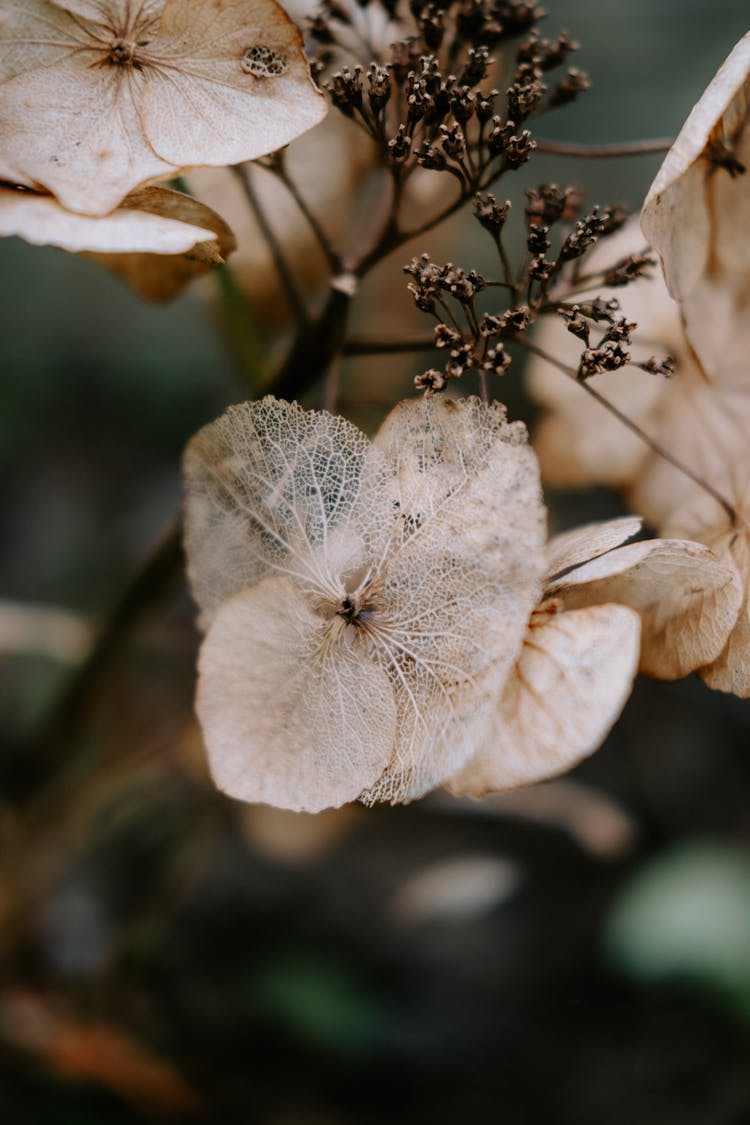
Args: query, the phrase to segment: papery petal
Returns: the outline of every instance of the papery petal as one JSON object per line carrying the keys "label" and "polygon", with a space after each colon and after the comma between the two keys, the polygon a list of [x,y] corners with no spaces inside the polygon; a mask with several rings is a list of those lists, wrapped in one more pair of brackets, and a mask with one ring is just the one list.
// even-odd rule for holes
{"label": "papery petal", "polygon": [[[659,253],[669,289],[681,302],[686,333],[707,376],[720,382],[746,380],[746,358],[750,336],[748,328],[750,269],[750,189],[744,169],[750,168],[750,126],[748,104],[750,93],[750,32],[735,47],[690,114],[650,188],[642,213],[643,232]],[[735,168],[721,166],[727,156],[738,163]]]}
{"label": "papery petal", "polygon": [[482,748],[448,784],[452,793],[477,797],[539,781],[565,771],[598,748],[619,715],[629,695],[638,662],[640,623],[637,614],[621,605],[603,605],[562,612],[531,624],[523,648],[496,706],[487,738]]}
{"label": "papery petal", "polygon": [[[67,208],[89,214],[107,214],[131,191],[154,179],[165,179],[193,165],[228,164],[257,157],[282,146],[323,118],[327,103],[312,83],[299,32],[274,0],[170,0],[165,4],[135,0],[74,0],[64,5],[41,0],[29,0],[23,5],[5,0],[0,15],[0,178],[53,192]],[[266,63],[248,62],[248,49],[272,60],[281,73],[273,75]],[[124,61],[111,55],[115,43],[133,52]]]}
{"label": "papery petal", "polygon": [[737,618],[742,592],[734,570],[722,564],[708,548],[696,542],[675,540],[651,540],[622,547],[571,572],[548,592],[561,595],[567,608],[608,603],[623,604],[637,610],[642,622],[641,672],[663,679],[680,678],[713,660],[722,650]]}
{"label": "papery petal", "polygon": [[641,217],[644,234],[661,256],[667,285],[675,299],[684,300],[703,273],[709,258],[711,223],[705,200],[705,186],[712,165],[701,160],[712,134],[719,132],[723,114],[730,114],[728,134],[736,133],[739,124],[732,103],[743,96],[750,69],[750,32],[738,42],[692,110],[660,168],[648,192]]}
{"label": "papery petal", "polygon": [[536,464],[522,426],[507,424],[503,407],[482,405],[477,399],[455,401],[439,397],[404,402],[388,417],[375,441],[396,474],[399,517],[387,555],[380,619],[374,642],[391,674],[398,710],[397,739],[390,767],[362,800],[409,800],[446,781],[474,751],[483,734],[492,704],[520,649],[528,618],[540,595],[545,523]]}
{"label": "papery petal", "polygon": [[[234,234],[219,214],[201,202],[187,195],[161,187],[145,187],[137,190],[126,197],[115,215],[124,209],[136,215],[149,214],[160,216],[167,223],[181,222],[203,227],[203,238],[195,242],[185,253],[168,255],[158,252],[92,254],[94,259],[123,278],[135,289],[150,300],[169,300],[188,282],[223,263],[236,246]],[[108,222],[109,215],[99,219],[93,218],[91,222]]]}
{"label": "papery petal", "polygon": [[[143,106],[143,126],[152,148],[164,159],[176,165],[227,165],[249,160],[280,148],[324,118],[328,105],[312,83],[300,33],[276,0],[214,0],[210,3],[191,0],[169,0],[161,20],[158,49],[155,43],[152,51],[158,65],[151,69]],[[243,67],[243,55],[252,49],[271,50],[281,73],[260,77]]]}
{"label": "papery petal", "polygon": [[290,581],[272,577],[222,604],[200,649],[197,707],[213,776],[219,788],[234,797],[300,811],[314,812],[355,799],[361,790],[374,782],[389,761],[397,718],[389,676],[372,661],[367,641],[339,618],[319,616]]}
{"label": "papery petal", "polygon": [[221,263],[234,246],[234,236],[219,215],[190,197],[161,187],[145,188],[130,194],[117,210],[105,216],[86,216],[67,211],[52,196],[0,187],[0,237],[18,236],[35,245],[53,245],[72,252],[84,253],[121,276],[145,296],[157,300],[170,298],[191,278]]}
{"label": "papery petal", "polygon": [[547,545],[547,568],[544,583],[549,583],[562,574],[613,550],[639,534],[642,528],[642,520],[637,515],[596,523],[592,523],[572,529],[551,538]]}
{"label": "papery petal", "polygon": [[154,152],[144,136],[140,120],[140,108],[146,76],[135,69],[120,75],[120,68],[101,65],[100,52],[81,50],[59,62],[32,72],[21,74],[0,88],[0,144],[5,162],[32,182],[53,193],[66,208],[86,214],[103,215],[115,209],[127,193],[146,181],[177,175],[177,169]]}
{"label": "papery petal", "polygon": [[735,573],[742,592],[742,601],[734,626],[725,646],[715,659],[698,673],[711,688],[735,694],[742,698],[750,698],[750,626],[748,597],[750,589],[750,463],[747,456],[742,460],[730,461],[721,477],[712,482],[734,508],[736,514],[734,518],[713,498],[704,492],[696,493],[690,505],[675,512],[668,530],[670,534],[689,535],[708,545],[721,562]]}
{"label": "papery petal", "polygon": [[747,590],[750,586],[750,545],[747,531],[731,537],[721,555],[723,561],[735,566],[743,589],[743,598],[735,624],[725,647],[713,663],[699,670],[699,675],[710,688],[734,694],[743,699],[750,697],[750,603]]}
{"label": "papery petal", "polygon": [[275,573],[290,577],[306,590],[339,596],[341,579],[381,556],[393,528],[392,475],[383,457],[357,428],[344,419],[324,412],[306,411],[296,404],[268,398],[234,407],[193,436],[185,455],[186,503],[185,528],[189,578],[205,626],[225,599]]}

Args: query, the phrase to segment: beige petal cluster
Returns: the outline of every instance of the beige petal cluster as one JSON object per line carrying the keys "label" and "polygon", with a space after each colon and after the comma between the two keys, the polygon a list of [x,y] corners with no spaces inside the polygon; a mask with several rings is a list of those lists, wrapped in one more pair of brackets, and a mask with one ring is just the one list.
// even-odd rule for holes
{"label": "beige petal cluster", "polygon": [[628,518],[580,528],[550,540],[543,598],[530,619],[522,649],[495,708],[489,734],[478,751],[448,785],[455,794],[478,797],[562,773],[598,748],[622,710],[637,670],[665,679],[679,678],[719,656],[735,620],[742,595],[734,568],[719,561],[710,550],[694,542],[659,540],[627,543],[640,529],[640,519]]}
{"label": "beige petal cluster", "polygon": [[255,158],[283,146],[324,117],[325,101],[312,84],[299,32],[274,0],[97,0],[0,0],[0,178],[52,192],[67,209],[90,214],[107,214],[132,190],[151,180],[169,178],[192,166],[231,164]]}
{"label": "beige petal cluster", "polygon": [[642,525],[635,517],[577,529],[546,544],[537,470],[522,427],[507,424],[503,407],[436,397],[396,406],[372,442],[343,419],[269,398],[234,408],[198,433],[186,450],[186,541],[190,579],[206,633],[199,661],[197,708],[215,781],[232,796],[310,812],[358,798],[364,802],[410,800],[447,781],[454,792],[476,796],[541,780],[564,771],[597,748],[623,708],[638,668],[666,679],[681,676],[719,657],[743,597],[735,571],[698,543],[660,540],[630,543]]}
{"label": "beige petal cluster", "polygon": [[116,210],[105,216],[87,216],[68,211],[51,196],[16,188],[0,187],[0,237],[16,236],[36,245],[53,245],[75,253],[83,253],[123,276],[146,297],[157,300],[170,298],[191,278],[221,263],[235,245],[233,233],[218,214],[193,198],[167,188],[151,187],[139,189],[127,196]]}
{"label": "beige petal cluster", "polygon": [[735,47],[690,114],[652,184],[643,207],[642,226],[648,240],[659,253],[670,292],[681,303],[687,336],[708,379],[747,383],[747,356],[750,340],[750,32]]}
{"label": "beige petal cluster", "polygon": [[439,398],[406,402],[395,408],[373,443],[344,419],[268,398],[232,409],[196,435],[186,453],[186,541],[191,581],[207,632],[200,655],[197,707],[216,784],[233,796],[311,812],[354,799],[407,801],[446,781],[470,758],[486,733],[493,706],[519,652],[530,614],[540,597],[544,557],[544,515],[536,463],[521,426],[508,424],[502,406]]}

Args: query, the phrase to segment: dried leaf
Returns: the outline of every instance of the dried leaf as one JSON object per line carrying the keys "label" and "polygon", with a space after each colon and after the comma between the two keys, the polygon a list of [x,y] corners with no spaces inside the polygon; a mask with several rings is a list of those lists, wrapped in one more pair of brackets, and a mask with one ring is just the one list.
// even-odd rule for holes
{"label": "dried leaf", "polygon": [[449,783],[450,790],[457,795],[481,796],[539,781],[570,769],[599,746],[619,714],[629,694],[638,663],[640,623],[637,614],[622,605],[602,605],[558,613],[539,613],[532,618],[520,657],[506,683],[489,736],[480,750]]}
{"label": "dried leaf", "polygon": [[722,650],[737,618],[742,592],[733,568],[723,565],[710,550],[696,542],[676,540],[652,540],[628,545],[594,559],[571,572],[548,588],[548,593],[561,596],[567,609],[615,602],[630,607],[640,615],[642,626],[641,672],[663,679],[680,678],[713,660]]}
{"label": "dried leaf", "polygon": [[171,1063],[158,1055],[123,1029],[109,1023],[83,1023],[70,1017],[41,995],[17,991],[9,991],[0,996],[0,1036],[17,1049],[28,1051],[39,1057],[54,1074],[79,1083],[91,1083],[115,1092],[140,1109],[161,1115],[179,1114],[185,1118],[201,1115],[205,1108],[197,1095]]}
{"label": "dried leaf", "polygon": [[[538,599],[543,561],[544,518],[535,463],[522,427],[509,425],[500,406],[486,407],[477,401],[421,400],[401,404],[386,421],[375,446],[344,419],[270,399],[233,409],[193,438],[186,455],[186,537],[191,583],[209,629],[202,654],[199,710],[215,775],[232,794],[295,808],[320,808],[358,796],[367,802],[408,800],[445,781],[476,748],[496,696],[519,649],[530,612]],[[308,771],[300,780],[300,760]]]}
{"label": "dried leaf", "polygon": [[[750,278],[750,190],[745,169],[750,168],[750,125],[748,121],[748,96],[750,92],[750,32],[734,48],[690,114],[650,188],[642,213],[643,231],[660,255],[670,293],[682,302],[686,331],[705,372],[713,379],[725,380],[744,371],[748,342],[748,282]],[[733,356],[727,356],[727,341],[734,338]]]}
{"label": "dried leaf", "polygon": [[145,296],[156,300],[170,298],[191,278],[222,263],[234,247],[234,236],[219,215],[195,199],[163,187],[147,187],[131,193],[114,213],[104,216],[85,216],[65,210],[51,195],[0,187],[0,237],[18,236],[35,245],[52,245],[74,252],[84,253],[122,276]]}
{"label": "dried leaf", "polygon": [[5,0],[0,4],[0,178],[50,190],[70,210],[102,215],[114,209],[128,192],[150,180],[168,178],[192,166],[234,164],[276,150],[323,118],[326,104],[311,82],[299,33],[275,0],[150,0],[24,0],[23,5]]}

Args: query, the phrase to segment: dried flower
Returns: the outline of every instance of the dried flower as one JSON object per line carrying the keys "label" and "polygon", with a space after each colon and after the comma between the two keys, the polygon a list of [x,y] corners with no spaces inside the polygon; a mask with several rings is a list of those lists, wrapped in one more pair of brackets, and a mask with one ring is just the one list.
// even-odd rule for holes
{"label": "dried flower", "polygon": [[186,539],[191,581],[207,633],[201,652],[197,706],[216,783],[234,796],[310,811],[354,799],[404,801],[446,781],[475,752],[520,646],[528,618],[539,597],[543,557],[544,518],[535,463],[522,426],[507,424],[503,407],[436,397],[403,403],[391,413],[372,444],[346,420],[272,399],[234,408],[194,437],[186,453],[187,505]]}
{"label": "dried flower", "polygon": [[3,0],[0,10],[0,178],[49,190],[68,208],[90,214],[106,214],[134,188],[150,180],[171,177],[189,166],[234,164],[276,150],[323,118],[326,103],[312,84],[299,33],[275,0],[259,0],[250,7],[242,0],[24,0],[22,5]]}

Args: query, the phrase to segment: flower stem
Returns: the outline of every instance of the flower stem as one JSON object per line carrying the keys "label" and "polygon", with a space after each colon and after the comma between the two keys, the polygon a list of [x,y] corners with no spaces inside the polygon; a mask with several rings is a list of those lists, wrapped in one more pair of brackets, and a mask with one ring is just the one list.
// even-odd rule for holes
{"label": "flower stem", "polygon": [[598,402],[641,440],[653,451],[690,479],[713,498],[725,511],[734,525],[737,521],[737,512],[725,496],[652,438],[615,405],[591,386],[587,381],[579,378],[575,370],[522,336],[517,335],[513,337],[515,342],[555,367],[579,385],[587,394]]}
{"label": "flower stem", "polygon": [[611,144],[591,145],[563,142],[536,140],[536,152],[554,156],[600,159],[646,155],[667,152],[673,144],[673,139],[660,138],[646,140]]}

